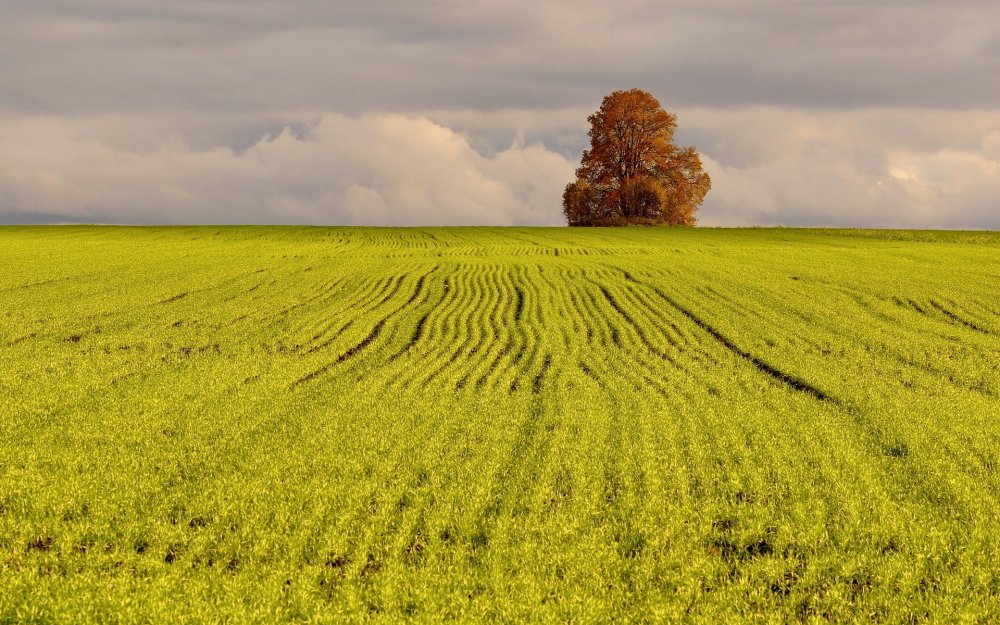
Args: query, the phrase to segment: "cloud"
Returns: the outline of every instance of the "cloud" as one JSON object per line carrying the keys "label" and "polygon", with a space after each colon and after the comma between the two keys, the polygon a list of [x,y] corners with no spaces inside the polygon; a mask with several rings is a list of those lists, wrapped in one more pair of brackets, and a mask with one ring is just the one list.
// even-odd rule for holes
{"label": "cloud", "polygon": [[680,116],[679,142],[698,146],[716,183],[702,211],[702,223],[736,225],[751,223],[997,227],[997,207],[990,200],[1000,148],[1000,68],[1000,5],[993,0],[882,0],[842,3],[789,0],[545,0],[460,0],[333,2],[326,0],[192,2],[188,0],[5,0],[0,15],[0,221],[100,220],[137,223],[200,221],[323,223],[557,223],[560,192],[587,141],[585,120],[608,91],[635,86],[651,91]]}
{"label": "cloud", "polygon": [[5,84],[5,105],[23,110],[58,112],[132,112],[182,108],[219,111],[311,109],[360,113],[372,110],[411,112],[416,108],[555,108],[587,104],[614,88],[637,85],[661,95],[672,106],[738,106],[761,105],[872,107],[894,105],[939,108],[989,107],[1000,101],[1000,82],[987,78],[1000,74],[1000,5],[991,0],[915,1],[888,0],[848,3],[771,0],[765,2],[628,0],[611,4],[599,0],[495,1],[469,0],[330,2],[325,0],[216,2],[89,0],[8,0],[0,11],[0,84]]}
{"label": "cloud", "polygon": [[995,197],[1000,186],[1000,152],[997,145],[1000,134],[1000,114],[988,111],[955,113],[944,111],[881,109],[844,112],[823,112],[780,109],[752,109],[744,110],[699,110],[689,115],[706,144],[705,165],[713,179],[713,189],[700,215],[705,225],[807,225],[938,228],[1000,229],[1000,208]]}
{"label": "cloud", "polygon": [[519,224],[552,225],[560,222],[560,182],[572,178],[573,163],[537,144],[516,143],[488,157],[477,153],[461,134],[423,118],[395,115],[347,116],[329,113],[299,133],[289,127],[238,152],[226,147],[196,150],[176,138],[148,152],[129,151],[100,140],[82,128],[45,118],[0,126],[0,221],[87,221],[139,223],[288,223],[395,225],[406,224]]}
{"label": "cloud", "polygon": [[[22,119],[0,125],[0,222],[282,223],[405,225],[442,224],[561,224],[561,190],[572,176],[580,152],[518,137],[501,150],[477,150],[478,139],[422,116],[386,114],[356,116],[328,113],[310,123],[295,122],[238,150],[225,146],[193,147],[180,136],[147,129],[147,137],[127,139],[130,130],[104,120]],[[823,112],[753,107],[744,109],[690,109],[679,114],[688,139],[697,138],[714,187],[699,215],[704,225],[799,225],[1000,228],[1000,211],[994,198],[1000,185],[1000,115],[987,111],[978,113],[888,109]],[[452,114],[452,119],[473,127],[516,126],[522,133],[537,134],[550,127],[571,130],[580,124],[579,111],[566,111],[562,122],[541,111]]]}

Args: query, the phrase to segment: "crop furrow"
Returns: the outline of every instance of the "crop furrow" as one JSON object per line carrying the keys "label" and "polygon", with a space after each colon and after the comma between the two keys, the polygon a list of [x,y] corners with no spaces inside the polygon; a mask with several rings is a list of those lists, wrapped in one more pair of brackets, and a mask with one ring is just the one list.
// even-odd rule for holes
{"label": "crop furrow", "polygon": [[438,269],[440,265],[436,265],[433,269],[420,277],[418,280],[413,293],[404,305],[404,307],[414,303],[422,293],[426,279]]}
{"label": "crop furrow", "polygon": [[599,386],[603,390],[608,389],[606,384],[585,362],[581,361],[578,364],[580,369],[585,375]]}
{"label": "crop furrow", "polygon": [[[405,302],[390,312],[382,321],[383,323],[388,321],[412,304],[421,294],[424,286],[424,282],[427,276],[434,272],[437,268],[437,267],[420,277],[415,286],[415,290]],[[304,352],[304,355],[312,354],[327,348],[332,344],[347,330],[353,325],[355,319],[351,319],[339,328],[336,332],[319,343],[314,345]],[[371,308],[368,312],[372,312],[379,309],[397,294],[404,277],[401,277],[392,292],[386,296],[376,305]],[[322,336],[323,332],[313,337],[313,341]],[[390,357],[390,363],[394,358],[399,356]]]}
{"label": "crop furrow", "polygon": [[162,305],[171,303],[176,302],[188,296],[190,292],[182,292],[178,294],[156,303]]}
{"label": "crop furrow", "polygon": [[532,380],[532,392],[536,395],[540,393],[542,389],[546,374],[548,373],[552,363],[552,359],[551,355],[546,355],[543,361],[542,367]]}
{"label": "crop furrow", "polygon": [[610,323],[608,315],[604,313],[593,290],[577,286],[581,290],[580,299],[585,316],[584,322],[588,332],[588,342],[597,337],[595,350],[604,355],[604,369],[608,371],[607,378],[611,380],[617,377],[628,382],[628,386],[639,390],[641,377],[635,372],[650,369],[648,363],[623,345],[618,328]]}
{"label": "crop furrow", "polygon": [[421,387],[427,387],[447,370],[454,368],[461,360],[463,354],[471,358],[478,350],[481,341],[477,341],[476,336],[481,334],[479,325],[475,318],[483,313],[483,307],[477,305],[483,302],[480,286],[481,267],[464,267],[465,271],[457,275],[460,279],[456,279],[454,314],[442,320],[453,339],[449,342],[458,346],[447,352],[447,358],[443,358],[441,364],[427,377],[421,383]]}
{"label": "crop furrow", "polygon": [[[509,269],[499,274],[500,278],[497,283],[497,304],[489,318],[494,335],[494,342],[499,343],[502,339],[503,343],[486,369],[477,379],[475,385],[476,389],[482,389],[497,370],[501,362],[508,357],[516,345],[514,327],[508,320],[508,316],[513,316],[511,312],[513,308],[512,300],[517,298],[515,287]],[[509,297],[511,292],[515,293],[514,298]]]}
{"label": "crop furrow", "polygon": [[276,317],[285,317],[299,309],[326,298],[332,293],[344,282],[345,278],[339,278],[321,287],[321,291],[315,295],[281,310],[276,314],[272,316]]}
{"label": "crop furrow", "polygon": [[[542,297],[526,268],[520,268],[518,275],[519,283],[515,284],[516,298],[514,323],[512,327],[521,337],[521,344],[518,352],[512,360],[510,368],[514,376],[508,388],[508,393],[513,393],[519,390],[523,377],[529,376],[544,341],[538,329],[544,324],[541,308]],[[527,302],[525,289],[531,289],[530,300],[531,304],[530,309],[526,309]]]}
{"label": "crop furrow", "polygon": [[411,336],[405,345],[398,351],[393,354],[388,360],[388,362],[392,362],[411,350],[419,341],[422,337],[427,320],[432,311],[429,311],[422,316],[418,321]]}
{"label": "crop furrow", "polygon": [[[334,321],[324,325],[307,341],[306,345],[314,344],[305,351],[304,355],[312,354],[325,349],[335,342],[341,335],[351,327],[358,316],[377,310],[387,302],[392,299],[399,290],[403,282],[408,274],[403,274],[394,281],[390,280],[386,283],[386,287],[381,289],[374,298],[382,297],[380,301],[370,306],[366,305],[362,312],[341,325],[335,332],[318,343],[314,343],[325,336],[331,328],[341,322],[334,314]],[[348,309],[357,308],[356,300]]]}
{"label": "crop furrow", "polygon": [[[627,287],[626,293],[640,310],[645,310],[644,320],[648,321],[658,333],[658,336],[665,338],[670,347],[677,351],[679,355],[685,355],[694,360],[702,360],[709,365],[715,366],[719,364],[712,352],[706,349],[704,344],[695,337],[684,332],[671,320],[665,319],[661,308],[656,306],[653,298],[643,291],[641,283],[638,288]],[[679,360],[674,363],[686,374],[690,376],[696,375],[693,370],[683,365]],[[633,278],[627,281],[638,284]]]}
{"label": "crop furrow", "polygon": [[7,346],[9,347],[13,347],[19,344],[27,341],[37,337],[37,333],[33,332],[26,335],[21,336],[8,341]]}
{"label": "crop furrow", "polygon": [[929,304],[943,314],[953,322],[976,332],[983,334],[990,334],[990,332],[984,328],[976,324],[961,317],[951,310],[945,307],[935,300],[930,300]]}
{"label": "crop furrow", "polygon": [[598,285],[605,298],[613,308],[635,332],[643,346],[652,354],[661,360],[663,360],[682,372],[690,374],[689,370],[678,362],[671,356],[661,350],[652,343],[643,329],[635,320],[619,303],[606,287],[602,285]]}
{"label": "crop furrow", "polygon": [[291,386],[293,388],[302,384],[310,381],[325,373],[337,365],[342,363],[353,357],[377,339],[383,329],[386,319],[383,319],[375,325],[371,332],[360,342],[344,352],[334,361],[325,365],[301,378],[295,381]]}
{"label": "crop furrow", "polygon": [[475,525],[477,533],[474,539],[475,543],[486,546],[491,542],[490,529],[495,526],[502,517],[519,516],[529,511],[517,505],[518,500],[523,498],[531,485],[536,484],[541,468],[549,454],[553,428],[541,426],[544,416],[544,407],[541,396],[534,396],[526,415],[522,421],[513,444],[498,472],[494,474],[489,492],[485,498],[485,504]]}
{"label": "crop furrow", "polygon": [[455,386],[457,391],[466,387],[471,380],[476,380],[477,388],[481,387],[481,383],[490,371],[491,362],[494,367],[499,357],[494,353],[502,340],[501,332],[496,319],[497,313],[503,306],[503,287],[495,272],[483,271],[477,273],[475,283],[476,287],[473,293],[469,311],[466,317],[467,331],[470,335],[475,337],[475,344],[468,350],[464,364],[460,369],[460,378]]}

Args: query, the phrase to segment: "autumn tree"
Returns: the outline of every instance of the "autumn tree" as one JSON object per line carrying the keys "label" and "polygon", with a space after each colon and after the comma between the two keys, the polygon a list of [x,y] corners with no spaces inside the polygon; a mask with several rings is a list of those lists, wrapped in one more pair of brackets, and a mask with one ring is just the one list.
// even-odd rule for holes
{"label": "autumn tree", "polygon": [[627,91],[616,91],[605,97],[599,110],[589,117],[591,147],[583,153],[581,164],[576,172],[577,180],[567,185],[563,195],[564,213],[570,226],[614,225],[638,223],[694,226],[696,222],[695,214],[711,186],[710,177],[703,171],[699,155],[693,147],[677,147],[673,141],[677,123],[676,116],[664,110],[656,98],[642,90],[632,89]]}

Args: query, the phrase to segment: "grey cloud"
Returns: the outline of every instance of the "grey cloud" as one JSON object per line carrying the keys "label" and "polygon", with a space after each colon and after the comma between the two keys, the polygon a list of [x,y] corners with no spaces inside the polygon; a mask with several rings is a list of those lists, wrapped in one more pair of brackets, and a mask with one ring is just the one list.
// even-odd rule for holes
{"label": "grey cloud", "polygon": [[[991,0],[836,2],[816,0],[633,0],[605,1],[371,0],[364,2],[317,0],[6,0],[0,14],[0,221],[72,219],[143,222],[214,221],[425,223],[552,223],[559,219],[559,194],[586,142],[586,117],[611,89],[636,86],[650,90],[681,117],[678,141],[700,148],[716,180],[702,219],[711,224],[779,223],[995,227],[997,210],[988,197],[996,189],[1000,88],[1000,5]],[[455,171],[456,178],[402,160],[426,161],[430,154]],[[384,133],[387,124],[402,119],[399,136]]]}
{"label": "grey cloud", "polygon": [[996,24],[1000,19],[1000,5],[968,0],[944,4],[928,2],[692,2],[668,3],[646,0],[617,3],[613,9],[602,1],[508,2],[469,1],[332,3],[307,0],[289,4],[262,0],[235,2],[18,1],[5,9],[4,56],[15,61],[0,68],[0,80],[19,86],[5,97],[9,107],[130,111],[185,106],[227,110],[251,107],[405,111],[420,108],[563,107],[590,101],[614,87],[641,84],[680,106],[761,104],[827,106],[895,105],[962,108],[993,105],[1000,96],[1000,83],[983,77],[1000,74]]}

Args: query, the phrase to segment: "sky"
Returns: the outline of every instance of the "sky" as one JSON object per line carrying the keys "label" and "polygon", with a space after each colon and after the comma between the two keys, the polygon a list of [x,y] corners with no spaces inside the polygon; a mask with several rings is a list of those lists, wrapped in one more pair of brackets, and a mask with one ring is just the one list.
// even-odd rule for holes
{"label": "sky", "polygon": [[265,223],[379,225],[559,225],[562,193],[588,143],[586,118],[612,90],[636,87],[652,92],[678,119],[677,142],[697,147],[714,185],[698,215],[703,226],[769,225],[1000,229],[1000,4],[993,0],[616,0],[365,0],[4,0],[0,6],[0,223]]}

